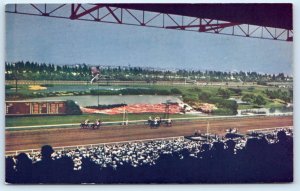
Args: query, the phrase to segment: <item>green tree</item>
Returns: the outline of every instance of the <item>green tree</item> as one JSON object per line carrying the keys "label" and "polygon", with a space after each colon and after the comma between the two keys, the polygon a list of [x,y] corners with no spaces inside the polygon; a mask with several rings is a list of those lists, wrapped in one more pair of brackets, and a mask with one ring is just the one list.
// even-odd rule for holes
{"label": "green tree", "polygon": [[75,115],[82,114],[82,111],[81,111],[79,106],[72,100],[67,100],[66,103],[66,113],[70,115]]}
{"label": "green tree", "polygon": [[175,88],[173,88],[170,90],[172,94],[182,94],[182,93],[179,89]]}
{"label": "green tree", "polygon": [[212,95],[210,93],[206,92],[200,92],[202,93],[198,94],[198,99],[202,101],[208,101],[211,97]]}
{"label": "green tree", "polygon": [[259,96],[255,96],[257,97],[255,98],[253,103],[259,105],[259,106],[267,104],[266,103],[266,102],[265,98],[260,95],[257,95]]}
{"label": "green tree", "polygon": [[255,99],[255,95],[251,94],[246,94],[242,96],[242,101],[246,102],[253,103],[253,102]]}
{"label": "green tree", "polygon": [[227,89],[225,89],[219,88],[217,94],[222,97],[222,98],[227,99],[230,97],[230,91]]}

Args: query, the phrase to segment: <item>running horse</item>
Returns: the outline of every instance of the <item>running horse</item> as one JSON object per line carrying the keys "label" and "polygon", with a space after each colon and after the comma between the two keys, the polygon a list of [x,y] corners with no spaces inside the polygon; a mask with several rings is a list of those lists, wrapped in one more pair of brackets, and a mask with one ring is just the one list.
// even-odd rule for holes
{"label": "running horse", "polygon": [[80,128],[83,129],[88,129],[90,127],[93,129],[99,129],[102,123],[100,120],[96,120],[96,122],[90,125],[89,126],[89,121],[87,120],[81,123],[80,124]]}
{"label": "running horse", "polygon": [[80,128],[83,129],[88,129],[89,128],[89,124],[87,120],[85,121],[80,123]]}
{"label": "running horse", "polygon": [[92,129],[99,129],[102,123],[100,120],[95,120],[97,121],[93,124],[91,126]]}

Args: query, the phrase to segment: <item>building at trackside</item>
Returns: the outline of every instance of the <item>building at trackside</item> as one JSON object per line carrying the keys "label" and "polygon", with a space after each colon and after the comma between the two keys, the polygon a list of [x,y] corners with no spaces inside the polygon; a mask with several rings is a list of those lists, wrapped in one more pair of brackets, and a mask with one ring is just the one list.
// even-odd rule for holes
{"label": "building at trackside", "polygon": [[45,100],[43,101],[6,101],[6,116],[13,116],[34,115],[62,115],[66,114],[66,101],[56,100],[52,101],[54,100],[49,101]]}

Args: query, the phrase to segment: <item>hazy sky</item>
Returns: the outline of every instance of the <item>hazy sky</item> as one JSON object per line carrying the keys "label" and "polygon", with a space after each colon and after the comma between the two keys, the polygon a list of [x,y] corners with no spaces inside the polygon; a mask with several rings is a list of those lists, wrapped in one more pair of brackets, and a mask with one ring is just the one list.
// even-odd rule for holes
{"label": "hazy sky", "polygon": [[165,68],[180,68],[206,70],[235,71],[252,71],[268,73],[276,73],[283,72],[287,74],[292,74],[292,49],[293,43],[270,40],[266,40],[219,35],[190,32],[121,25],[59,19],[11,14],[6,14],[6,61],[30,61],[61,64],[67,64],[84,63],[94,65],[118,65],[147,66]]}

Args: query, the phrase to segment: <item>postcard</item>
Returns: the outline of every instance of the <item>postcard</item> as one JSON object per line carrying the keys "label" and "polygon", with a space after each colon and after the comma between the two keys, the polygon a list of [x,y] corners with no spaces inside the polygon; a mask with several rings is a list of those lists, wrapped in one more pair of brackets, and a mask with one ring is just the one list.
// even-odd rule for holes
{"label": "postcard", "polygon": [[156,184],[221,183],[282,183],[293,182],[293,58],[293,29],[292,4],[131,4],[74,4],[6,4],[5,111],[5,180],[7,184],[139,184],[152,183]]}

